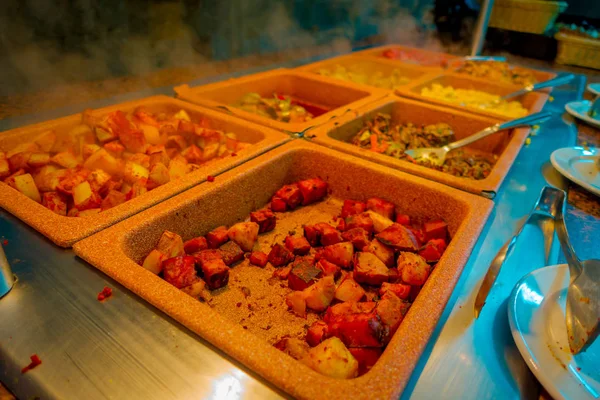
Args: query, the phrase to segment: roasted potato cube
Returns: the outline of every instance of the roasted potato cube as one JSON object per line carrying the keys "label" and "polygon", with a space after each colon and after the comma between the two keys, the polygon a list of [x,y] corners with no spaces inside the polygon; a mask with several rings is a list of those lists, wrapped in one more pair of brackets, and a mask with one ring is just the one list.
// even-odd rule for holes
{"label": "roasted potato cube", "polygon": [[367,213],[362,213],[360,214],[352,215],[345,219],[345,227],[347,231],[354,228],[362,228],[370,234],[374,231],[374,225],[373,221]]}
{"label": "roasted potato cube", "polygon": [[395,222],[405,226],[410,226],[411,224],[411,219],[409,215],[403,214],[398,214],[396,217]]}
{"label": "roasted potato cube", "polygon": [[270,207],[273,212],[283,212],[287,211],[287,203],[282,199],[278,197],[273,197],[270,204]]}
{"label": "roasted potato cube", "polygon": [[274,347],[280,350],[289,355],[293,358],[297,360],[301,360],[307,355],[310,348],[307,343],[299,339],[295,338],[288,337],[284,337],[276,343],[275,342]]}
{"label": "roasted potato cube", "polygon": [[332,301],[334,297],[336,288],[333,276],[325,276],[312,285],[305,289],[304,291],[307,307],[315,311],[320,312],[325,311]]}
{"label": "roasted potato cube", "polygon": [[367,209],[372,211],[388,219],[393,220],[395,215],[395,205],[391,202],[375,197],[374,197],[367,200]]}
{"label": "roasted potato cube", "polygon": [[101,149],[101,147],[96,144],[85,144],[84,146],[83,144],[81,151],[81,155],[85,161],[88,158],[97,151]]}
{"label": "roasted potato cube", "polygon": [[141,129],[137,128],[132,122],[130,122],[122,111],[118,110],[107,115],[107,123],[111,130],[118,135],[119,139],[128,151],[135,153],[145,153],[148,144]]}
{"label": "roasted potato cube", "polygon": [[50,155],[51,154],[47,153],[35,152],[37,153],[31,153],[30,157],[28,161],[28,165],[33,168],[38,168],[42,167],[46,165],[50,162]]}
{"label": "roasted potato cube", "polygon": [[384,343],[387,343],[393,336],[410,307],[410,303],[404,301],[399,298],[391,291],[387,291],[378,302],[375,310],[383,325],[387,327],[388,332],[384,339]]}
{"label": "roasted potato cube", "polygon": [[379,233],[386,229],[392,225],[394,224],[394,222],[386,217],[376,213],[371,210],[369,210],[365,213],[369,216],[373,222],[373,230],[375,233]]}
{"label": "roasted potato cube", "polygon": [[34,141],[37,146],[38,146],[40,151],[45,152],[50,152],[55,144],[57,138],[56,134],[53,130],[49,130],[39,135]]}
{"label": "roasted potato cube", "polygon": [[298,291],[304,290],[315,283],[322,274],[321,270],[313,265],[310,261],[302,259],[293,262],[293,266],[288,276],[288,285],[290,289]]}
{"label": "roasted potato cube", "polygon": [[29,161],[33,153],[31,152],[20,152],[8,158],[8,162],[11,170],[16,171],[20,169],[29,169]]}
{"label": "roasted potato cube", "polygon": [[444,239],[430,239],[424,247],[420,249],[418,254],[424,258],[428,263],[433,263],[438,262],[446,248],[446,243]]}
{"label": "roasted potato cube", "polygon": [[347,242],[339,243],[325,247],[323,251],[323,256],[326,260],[339,266],[343,268],[350,268],[352,264],[352,259],[354,252],[352,243]]}
{"label": "roasted potato cube", "polygon": [[351,200],[344,200],[341,213],[341,218],[346,218],[352,215],[360,214],[366,211],[367,205],[363,202]]}
{"label": "roasted potato cube", "polygon": [[292,210],[298,206],[302,203],[302,195],[300,190],[297,184],[292,184],[284,186],[276,192],[274,197],[281,198],[286,203],[288,208]]}
{"label": "roasted potato cube", "polygon": [[357,251],[361,251],[370,244],[369,233],[365,230],[361,228],[354,228],[344,232],[342,235],[343,240],[351,242]]}
{"label": "roasted potato cube", "polygon": [[278,243],[273,245],[270,252],[268,256],[268,261],[275,267],[279,267],[284,266],[288,264],[293,260],[294,256],[286,247],[282,245]]}
{"label": "roasted potato cube", "polygon": [[289,250],[295,255],[306,255],[310,251],[311,247],[307,239],[303,237],[299,237],[287,236],[285,239],[285,247]]}
{"label": "roasted potato cube", "polygon": [[229,275],[229,269],[222,259],[212,259],[201,263],[201,268],[203,272],[205,281],[210,289],[217,289],[222,287],[226,285],[228,281]]}
{"label": "roasted potato cube", "polygon": [[153,249],[146,257],[143,262],[142,265],[144,268],[157,275],[163,270],[163,263],[167,258],[163,253],[155,249]]}
{"label": "roasted potato cube", "polygon": [[179,111],[172,117],[179,120],[184,121],[190,122],[191,120],[191,119],[186,111],[182,109],[182,110]]}
{"label": "roasted potato cube", "polygon": [[350,352],[358,362],[359,366],[358,372],[358,376],[361,376],[368,372],[376,363],[383,352],[382,348],[366,348],[350,348],[348,349]]}
{"label": "roasted potato cube", "polygon": [[343,241],[342,234],[329,224],[323,223],[319,223],[315,225],[320,231],[320,241],[321,245],[326,246],[334,245]]}
{"label": "roasted potato cube", "polygon": [[406,252],[401,252],[397,260],[398,271],[399,271],[404,282],[414,286],[419,286],[425,283],[431,272],[431,267],[424,258],[417,254]]}
{"label": "roasted potato cube", "polygon": [[63,196],[56,192],[46,192],[42,194],[42,204],[47,208],[55,213],[59,215],[66,216],[67,214],[67,203]]}
{"label": "roasted potato cube", "polygon": [[85,182],[89,175],[89,171],[85,169],[76,168],[66,170],[63,176],[59,179],[59,183],[56,189],[64,194],[68,195],[72,195],[75,187],[84,182]]}
{"label": "roasted potato cube", "polygon": [[97,192],[93,191],[88,181],[85,181],[73,187],[73,203],[74,207],[80,211],[97,208],[100,208],[102,201],[101,197],[99,196]]}
{"label": "roasted potato cube", "polygon": [[108,152],[106,149],[101,149],[96,152],[87,158],[87,159],[84,163],[84,168],[90,170],[94,170],[99,169],[103,170],[112,176],[121,176],[122,172],[121,171],[123,167],[122,163],[110,154]]}
{"label": "roasted potato cube", "polygon": [[265,209],[266,210],[261,210],[250,213],[250,220],[258,224],[259,226],[259,233],[262,233],[271,231],[275,228],[276,224],[276,218],[272,211]]}
{"label": "roasted potato cube", "polygon": [[38,189],[34,181],[32,176],[29,174],[22,174],[14,177],[14,188],[26,196],[35,201],[39,203],[41,202],[41,197]]}
{"label": "roasted potato cube", "polygon": [[142,166],[148,170],[150,166],[149,162],[150,158],[148,155],[141,153],[137,153],[133,154],[127,153],[127,157],[123,156],[124,159],[129,162],[141,165]]}
{"label": "roasted potato cube", "polygon": [[395,253],[393,249],[381,243],[378,239],[374,239],[364,250],[366,252],[372,253],[380,259],[386,266],[390,268],[395,265]]}
{"label": "roasted potato cube", "polygon": [[163,271],[163,276],[166,281],[178,288],[182,288],[193,284],[197,277],[195,267],[195,261],[194,257],[188,256],[180,256],[167,259],[162,263]]}
{"label": "roasted potato cube", "polygon": [[126,195],[116,190],[110,190],[106,196],[103,200],[101,204],[101,209],[106,210],[121,204],[126,201]]}
{"label": "roasted potato cube", "polygon": [[192,144],[181,152],[181,155],[186,158],[186,160],[190,163],[200,164],[203,160],[203,153],[202,149],[198,148],[196,145]]}
{"label": "roasted potato cube", "polygon": [[150,190],[167,183],[170,181],[170,175],[169,170],[164,164],[160,163],[155,163],[151,168],[149,172],[148,180],[146,186]]}
{"label": "roasted potato cube", "polygon": [[312,347],[316,346],[320,343],[327,338],[328,331],[328,327],[326,323],[320,320],[317,320],[307,329],[306,340],[308,344]]}
{"label": "roasted potato cube", "polygon": [[37,144],[30,142],[26,142],[28,143],[23,143],[18,145],[14,148],[11,150],[6,152],[5,156],[6,160],[11,158],[15,155],[19,153],[30,153],[37,152],[41,151],[41,150]]}
{"label": "roasted potato cube", "polygon": [[152,113],[148,110],[141,106],[136,108],[133,112],[133,114],[141,123],[155,127],[159,127],[160,126],[158,122]]}
{"label": "roasted potato cube", "polygon": [[375,236],[376,238],[385,245],[390,246],[401,251],[417,251],[418,247],[418,244],[414,235],[409,229],[399,224],[395,223]]}
{"label": "roasted potato cube", "polygon": [[64,168],[74,168],[79,165],[79,160],[75,155],[70,152],[62,152],[53,156],[51,160],[58,165]]}
{"label": "roasted potato cube", "polygon": [[379,317],[375,311],[376,304],[372,303],[359,303],[345,302],[333,306],[329,308],[325,316],[324,320],[328,325],[328,335],[340,338],[348,347],[383,347],[384,344],[382,340],[387,337],[388,333],[387,327],[382,324]]}
{"label": "roasted potato cube", "polygon": [[170,161],[169,166],[169,170],[170,180],[176,179],[184,175],[188,172],[188,164],[187,160],[183,157],[179,155],[177,155]]}
{"label": "roasted potato cube", "polygon": [[206,238],[201,236],[202,237],[197,237],[189,240],[184,243],[184,250],[186,254],[192,254],[208,248],[208,244]]}
{"label": "roasted potato cube", "polygon": [[326,182],[318,178],[314,178],[312,179],[304,180],[297,182],[297,185],[300,190],[302,199],[302,205],[308,205],[314,203],[323,199],[327,195],[328,185]]}
{"label": "roasted potato cube", "polygon": [[257,266],[262,268],[265,267],[268,261],[268,256],[266,253],[259,251],[255,251],[250,254],[249,260],[250,264]]}
{"label": "roasted potato cube", "polygon": [[357,282],[364,283],[371,285],[379,285],[388,280],[388,267],[378,258],[373,253],[359,252],[354,255],[354,278]]}
{"label": "roasted potato cube", "polygon": [[365,291],[353,278],[352,274],[348,274],[341,282],[336,289],[335,294],[335,299],[343,302],[347,301],[352,302],[357,302],[361,300],[365,297]]}
{"label": "roasted potato cube", "polygon": [[244,251],[251,251],[254,246],[258,237],[259,227],[257,223],[251,222],[242,222],[234,225],[228,230],[228,235],[229,239],[233,241],[239,245]]}
{"label": "roasted potato cube", "polygon": [[448,227],[446,222],[440,219],[436,220],[430,221],[423,223],[423,231],[425,242],[426,242],[432,239],[441,239],[446,240],[448,236]]}
{"label": "roasted potato cube", "polygon": [[181,292],[182,291],[187,294],[194,298],[198,299],[198,298],[202,297],[204,291],[206,286],[206,283],[201,279],[197,277],[196,278],[192,284],[181,288]]}
{"label": "roasted potato cube", "polygon": [[0,179],[4,179],[4,178],[9,176],[10,174],[11,173],[9,164],[7,159],[3,158],[5,159],[0,159]]}
{"label": "roasted potato cube", "polygon": [[157,250],[164,254],[168,258],[176,257],[181,256],[185,254],[184,248],[184,244],[181,236],[175,233],[165,230],[161,236],[156,247]]}
{"label": "roasted potato cube", "polygon": [[158,145],[166,143],[167,139],[167,135],[159,131],[158,126],[155,126],[143,123],[139,123],[138,126],[142,130],[144,138],[145,138],[147,143],[151,145]]}
{"label": "roasted potato cube", "polygon": [[125,150],[124,146],[118,141],[114,141],[112,142],[107,143],[103,146],[106,151],[107,151],[114,157],[121,157]]}
{"label": "roasted potato cube", "polygon": [[209,248],[214,249],[219,247],[225,243],[229,240],[228,231],[227,227],[221,226],[206,234],[207,243]]}
{"label": "roasted potato cube", "polygon": [[118,139],[118,135],[109,128],[107,127],[96,126],[94,129],[94,132],[97,139],[102,144],[110,142],[115,140]]}
{"label": "roasted potato cube", "polygon": [[168,136],[165,146],[167,148],[175,148],[179,151],[182,151],[187,148],[188,144],[186,139],[183,136],[179,135]]}
{"label": "roasted potato cube", "polygon": [[288,277],[292,267],[289,265],[287,266],[282,268],[278,268],[273,271],[272,277],[282,280],[287,280],[287,276]]}
{"label": "roasted potato cube", "polygon": [[145,185],[148,179],[149,173],[148,169],[139,164],[132,162],[128,161],[125,165],[124,174],[123,179],[130,184],[134,184],[135,182],[139,182]]}
{"label": "roasted potato cube", "polygon": [[330,337],[308,351],[308,354],[302,361],[312,369],[324,375],[335,378],[344,379],[349,379],[357,376],[359,367],[358,362],[349,351],[341,340],[336,337]]}
{"label": "roasted potato cube", "polygon": [[285,300],[287,305],[292,312],[298,316],[304,318],[306,317],[306,307],[305,294],[300,291],[295,291],[287,294]]}
{"label": "roasted potato cube", "polygon": [[93,191],[100,193],[104,188],[107,183],[111,180],[111,176],[102,170],[98,169],[93,171],[88,175],[87,180],[90,184]]}
{"label": "roasted potato cube", "polygon": [[337,265],[330,262],[324,259],[320,259],[315,266],[321,270],[323,274],[323,276],[328,276],[330,275],[337,279],[341,273],[341,268]]}
{"label": "roasted potato cube", "polygon": [[408,299],[411,291],[411,286],[406,284],[400,283],[393,283],[383,282],[379,291],[380,296],[383,296],[387,291],[391,291],[393,293],[399,298],[404,300]]}
{"label": "roasted potato cube", "polygon": [[52,191],[56,191],[60,184],[60,180],[66,176],[67,170],[61,168],[55,165],[47,165],[42,167],[34,177],[34,180],[39,190],[43,192]]}
{"label": "roasted potato cube", "polygon": [[208,262],[214,260],[222,260],[222,253],[217,249],[207,249],[205,250],[200,250],[200,251],[193,254],[194,257],[198,266],[200,266],[204,262]]}
{"label": "roasted potato cube", "polygon": [[233,241],[230,241],[219,247],[219,251],[221,252],[222,258],[225,264],[229,266],[235,263],[244,259],[244,252],[238,244]]}

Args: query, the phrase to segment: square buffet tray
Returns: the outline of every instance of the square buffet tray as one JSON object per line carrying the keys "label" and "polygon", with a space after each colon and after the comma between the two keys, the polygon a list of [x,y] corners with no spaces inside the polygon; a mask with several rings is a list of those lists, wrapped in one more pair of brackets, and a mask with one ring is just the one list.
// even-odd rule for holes
{"label": "square buffet tray", "polygon": [[[333,82],[317,75],[284,69],[279,69],[197,87],[190,88],[187,84],[173,88],[179,98],[197,104],[219,111],[224,112],[270,127],[293,134],[303,132],[310,128],[317,126],[337,116],[345,114],[356,107],[373,101],[386,95],[387,91],[380,89],[368,87],[360,87],[337,80]],[[329,110],[321,115],[305,122],[297,123],[282,122],[231,106],[246,94],[254,92],[270,99],[275,93],[286,95]]]}
{"label": "square buffet tray", "polygon": [[452,127],[457,141],[501,121],[496,118],[478,115],[404,98],[389,97],[359,108],[359,116],[344,116],[310,132],[309,137],[316,143],[384,165],[477,194],[493,198],[511,167],[529,133],[529,127],[502,131],[466,146],[472,149],[495,154],[498,158],[490,173],[486,178],[479,180],[459,177],[389,156],[364,149],[350,143],[355,134],[361,129],[365,122],[371,120],[379,113],[390,114],[393,122],[401,124],[410,123],[419,126],[444,122]]}
{"label": "square buffet tray", "polygon": [[[236,133],[239,140],[253,144],[241,151],[236,156],[219,159],[204,164],[198,169],[164,185],[158,187],[140,196],[95,215],[86,217],[69,217],[58,215],[0,181],[0,207],[11,213],[47,237],[61,247],[70,247],[77,241],[162,201],[193,186],[205,181],[207,176],[216,175],[291,139],[288,135],[220,113],[215,112],[180,100],[165,96],[156,96],[93,110],[93,115],[102,116],[117,110],[129,112],[139,106],[143,106],[153,112],[186,110],[191,117],[206,117],[214,128]],[[77,114],[11,130],[0,133],[0,149],[12,149],[18,144],[33,140],[39,134],[47,130],[55,130],[58,136],[65,134],[72,128],[81,123],[81,114]]]}
{"label": "square buffet tray", "polygon": [[[490,200],[400,172],[297,139],[271,151],[217,177],[214,182],[199,185],[78,243],[73,247],[77,255],[113,278],[199,335],[294,397],[305,399],[395,399],[401,393],[429,339],[457,282],[493,206]],[[212,293],[212,300],[198,301],[142,267],[138,264],[156,244],[163,231],[168,230],[178,233],[186,240],[206,233],[220,225],[229,225],[245,219],[250,212],[263,206],[282,185],[317,176],[329,182],[330,194],[325,201],[279,215],[275,231],[259,236],[258,244],[264,252],[275,241],[281,241],[290,229],[300,229],[302,224],[315,221],[334,210],[339,213],[342,199],[366,199],[374,195],[392,201],[403,212],[417,217],[444,218],[448,223],[452,241],[376,365],[363,376],[348,380],[340,380],[321,375],[272,346],[274,337],[295,324],[303,329],[307,321],[288,312],[283,300],[279,283],[269,284],[272,267],[261,268],[249,266],[246,259],[230,269],[229,285]],[[257,323],[247,315],[250,301],[256,302]],[[265,305],[274,295],[280,303]]]}

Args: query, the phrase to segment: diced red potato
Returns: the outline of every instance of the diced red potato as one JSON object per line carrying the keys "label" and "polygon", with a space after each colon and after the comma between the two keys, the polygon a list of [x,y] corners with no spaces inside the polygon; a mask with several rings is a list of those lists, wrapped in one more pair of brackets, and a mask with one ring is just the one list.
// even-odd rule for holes
{"label": "diced red potato", "polygon": [[185,254],[184,248],[184,244],[182,238],[178,234],[168,231],[164,231],[160,238],[156,247],[156,251],[157,250],[164,254],[168,258],[176,257],[181,256]]}
{"label": "diced red potato", "polygon": [[265,209],[266,210],[261,210],[250,213],[250,218],[251,222],[256,222],[259,226],[259,233],[263,233],[271,231],[275,228],[276,224],[276,218],[272,211]]}
{"label": "diced red potato", "polygon": [[421,248],[427,241],[425,240],[425,236],[421,228],[419,228],[412,226],[414,227],[407,227],[413,234],[416,240],[416,241],[418,248]]}
{"label": "diced red potato", "polygon": [[341,282],[336,289],[335,294],[335,299],[344,302],[357,302],[361,300],[365,297],[365,290],[353,279],[352,274],[348,274]]}
{"label": "diced red potato", "polygon": [[185,253],[190,254],[192,254],[208,248],[208,244],[206,238],[201,236],[189,240],[184,243],[184,249]]}
{"label": "diced red potato", "polygon": [[290,289],[298,291],[304,290],[315,283],[319,279],[322,274],[321,270],[308,261],[301,260],[300,262],[294,261],[292,268],[288,276],[288,285]]}
{"label": "diced red potato", "polygon": [[300,317],[305,318],[306,316],[306,305],[305,294],[301,291],[295,291],[286,295],[285,301],[290,310],[295,314]]}
{"label": "diced red potato", "polygon": [[308,205],[317,202],[321,200],[327,195],[328,185],[326,182],[318,178],[314,178],[312,179],[304,180],[297,182],[298,187],[300,190],[302,197],[302,205]]}
{"label": "diced red potato", "polygon": [[425,283],[431,272],[431,267],[424,258],[417,254],[406,252],[401,252],[397,260],[398,271],[399,271],[403,282],[415,286],[419,286]]}
{"label": "diced red potato", "polygon": [[270,204],[271,210],[275,212],[283,212],[287,211],[287,203],[281,198],[277,197],[273,197]]}
{"label": "diced red potato", "polygon": [[201,266],[202,263],[207,262],[214,260],[222,260],[222,253],[217,249],[206,249],[193,254],[194,259],[195,258],[197,266]]}
{"label": "diced red potato", "polygon": [[59,215],[66,216],[67,212],[67,204],[63,196],[56,192],[46,192],[42,194],[42,204],[47,208],[55,213]]}
{"label": "diced red potato", "polygon": [[409,229],[399,224],[395,223],[375,236],[380,242],[397,250],[404,251],[417,251],[418,245],[415,237]]}
{"label": "diced red potato", "polygon": [[405,226],[410,226],[411,224],[411,219],[409,215],[403,214],[397,214],[395,221],[395,222]]}
{"label": "diced red potato", "polygon": [[235,263],[244,259],[244,252],[242,248],[238,244],[233,241],[229,241],[221,246],[219,248],[223,260],[226,265],[229,266]]}
{"label": "diced red potato", "polygon": [[422,228],[424,236],[425,242],[426,242],[432,239],[441,239],[446,240],[448,236],[448,227],[446,222],[440,219],[436,220],[430,221],[424,223]]}
{"label": "diced red potato", "polygon": [[303,198],[302,199],[302,194],[297,184],[291,184],[284,186],[276,192],[274,197],[282,199],[286,204],[288,208],[292,210],[299,206],[302,202]]}
{"label": "diced red potato", "polygon": [[351,200],[344,200],[341,213],[341,218],[346,218],[349,216],[363,213],[367,209],[367,205],[363,202]]}
{"label": "diced red potato", "polygon": [[402,283],[401,275],[397,268],[390,268],[388,271],[388,282],[391,283]]}
{"label": "diced red potato", "polygon": [[285,266],[287,267],[279,268],[275,269],[272,276],[278,279],[283,280],[287,280],[287,279],[292,268],[291,266]]}
{"label": "diced red potato", "polygon": [[287,236],[285,239],[285,247],[295,255],[305,255],[310,251],[311,247],[309,243],[305,237],[299,237]]}
{"label": "diced red potato", "polygon": [[374,197],[368,199],[366,205],[367,209],[372,211],[378,214],[383,216],[388,219],[393,220],[395,215],[395,204],[380,198]]}
{"label": "diced red potato", "polygon": [[306,342],[302,340],[296,338],[284,337],[276,343],[275,342],[274,347],[280,350],[289,355],[293,358],[297,360],[301,360],[308,355],[310,348]]}
{"label": "diced red potato", "polygon": [[359,366],[358,372],[358,376],[361,376],[368,372],[376,363],[383,352],[382,348],[350,348],[348,349],[350,352],[358,362]]}
{"label": "diced red potato", "polygon": [[234,225],[228,230],[228,235],[229,239],[233,241],[239,245],[243,250],[248,252],[251,251],[258,237],[259,227],[258,223],[252,222],[242,222]]}
{"label": "diced red potato", "polygon": [[181,289],[183,292],[194,298],[198,298],[203,296],[202,295],[205,289],[206,285],[206,283],[201,279],[197,277],[193,282],[193,283],[189,285],[182,288]]}
{"label": "diced red potato", "polygon": [[266,253],[259,251],[255,251],[250,254],[249,261],[251,264],[262,268],[265,267],[268,261],[268,256]]}
{"label": "diced red potato", "polygon": [[374,226],[373,220],[370,218],[369,214],[365,213],[360,213],[362,214],[358,214],[350,216],[345,220],[345,227],[347,231],[354,228],[361,228],[367,231],[369,234],[373,232]]}
{"label": "diced red potato", "polygon": [[222,287],[226,285],[228,281],[229,275],[229,269],[222,259],[211,259],[207,260],[203,260],[200,264],[200,266],[204,276],[204,279],[210,289],[217,289]]}
{"label": "diced red potato", "polygon": [[396,263],[394,250],[390,247],[386,246],[377,239],[373,239],[367,247],[363,249],[363,251],[371,253],[378,257],[387,267],[393,267]]}
{"label": "diced red potato", "polygon": [[324,248],[322,255],[324,259],[343,268],[347,269],[351,267],[352,263],[352,259],[354,254],[354,249],[352,243],[347,242],[343,242],[328,246]]}
{"label": "diced red potato", "polygon": [[444,239],[431,239],[425,246],[420,249],[418,254],[424,258],[428,263],[434,263],[439,261],[446,248],[446,243]]}
{"label": "diced red potato", "polygon": [[335,337],[331,337],[318,345],[310,349],[307,356],[302,361],[312,369],[324,375],[335,378],[342,379],[349,379],[357,376],[359,367],[358,362],[346,347],[342,341]]}
{"label": "diced red potato", "polygon": [[353,275],[356,282],[369,284],[370,285],[380,285],[388,280],[388,268],[378,257],[371,253],[359,252],[354,255],[354,270]]}
{"label": "diced red potato", "polygon": [[153,273],[158,275],[163,269],[163,263],[167,258],[163,253],[155,249],[153,249],[145,258],[142,264],[143,267]]}
{"label": "diced red potato", "polygon": [[410,303],[404,301],[399,298],[391,291],[387,291],[378,302],[375,310],[381,321],[389,330],[384,340],[386,344],[392,337],[400,325],[410,306]]}
{"label": "diced red potato", "polygon": [[192,284],[197,276],[196,277],[195,265],[195,261],[194,257],[188,256],[180,256],[167,259],[162,263],[163,272],[163,276],[166,281],[178,288],[181,288]]}
{"label": "diced red potato", "polygon": [[325,223],[319,223],[315,225],[320,233],[320,242],[322,246],[327,246],[342,242],[343,240],[342,236],[340,232],[330,225]]}
{"label": "diced red potato", "polygon": [[365,230],[361,228],[354,228],[346,231],[342,234],[343,241],[348,241],[352,243],[354,247],[357,251],[361,251],[370,244],[370,240],[369,233]]}
{"label": "diced red potato", "polygon": [[381,322],[379,317],[375,311],[376,304],[355,303],[345,302],[333,306],[329,308],[325,316],[324,320],[328,325],[328,335],[340,338],[345,345],[349,347],[382,347],[383,343],[381,339],[385,337],[387,329]]}
{"label": "diced red potato", "polygon": [[328,331],[328,327],[326,323],[320,320],[317,320],[307,329],[306,340],[308,344],[312,347],[316,346],[320,343],[327,338]]}
{"label": "diced red potato", "polygon": [[229,240],[228,231],[227,226],[220,226],[206,234],[207,243],[209,248],[214,249],[219,247],[225,243]]}
{"label": "diced red potato", "polygon": [[306,238],[310,245],[314,247],[319,245],[320,243],[321,230],[315,225],[304,225],[303,228],[304,233],[304,237]]}
{"label": "diced red potato", "polygon": [[394,222],[386,217],[376,213],[371,210],[369,210],[365,213],[369,216],[373,222],[373,230],[375,233],[379,233],[391,226]]}
{"label": "diced red potato", "polygon": [[321,270],[323,274],[323,276],[328,276],[330,275],[336,278],[341,274],[341,268],[337,265],[330,262],[324,259],[320,259],[316,264],[315,266]]}
{"label": "diced red potato", "polygon": [[284,266],[288,264],[292,261],[294,257],[293,253],[289,251],[286,247],[278,243],[272,247],[270,252],[268,256],[269,261],[273,266],[278,267]]}
{"label": "diced red potato", "polygon": [[325,311],[332,301],[334,297],[336,288],[333,276],[325,276],[303,291],[304,293],[307,307],[315,311],[320,312]]}
{"label": "diced red potato", "polygon": [[395,294],[399,298],[405,300],[409,298],[411,290],[411,286],[407,284],[399,283],[393,283],[383,282],[379,290],[380,296],[386,295],[384,294],[389,291]]}

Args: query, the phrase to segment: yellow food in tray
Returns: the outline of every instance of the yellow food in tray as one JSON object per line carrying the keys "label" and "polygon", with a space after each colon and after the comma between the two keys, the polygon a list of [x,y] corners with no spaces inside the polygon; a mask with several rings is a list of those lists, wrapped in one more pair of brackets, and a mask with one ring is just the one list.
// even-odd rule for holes
{"label": "yellow food in tray", "polygon": [[480,61],[476,62],[472,61],[467,61],[464,65],[457,70],[456,72],[480,78],[485,78],[491,80],[525,86],[538,82],[532,72],[516,67],[511,67],[507,62],[489,61]]}
{"label": "yellow food in tray", "polygon": [[387,89],[394,89],[410,82],[410,78],[403,76],[399,69],[394,69],[391,74],[385,75],[380,71],[370,72],[367,66],[362,64],[354,64],[347,67],[339,65],[329,69],[322,69],[318,72],[320,75],[342,80]]}
{"label": "yellow food in tray", "polygon": [[522,117],[528,114],[528,110],[524,108],[520,102],[516,101],[508,101],[500,100],[500,96],[481,91],[468,89],[455,89],[450,86],[444,86],[434,82],[430,87],[426,87],[421,90],[421,95],[425,97],[432,98],[452,103],[459,104],[466,107],[481,109],[513,118],[517,118]]}

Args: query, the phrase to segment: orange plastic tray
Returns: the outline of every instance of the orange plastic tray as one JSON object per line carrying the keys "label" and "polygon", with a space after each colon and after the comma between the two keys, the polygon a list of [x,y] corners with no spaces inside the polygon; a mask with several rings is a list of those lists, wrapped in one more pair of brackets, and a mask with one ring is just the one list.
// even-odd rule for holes
{"label": "orange plastic tray", "polygon": [[[283,69],[280,69],[192,88],[186,85],[173,88],[179,98],[197,104],[202,105],[221,112],[226,112],[257,123],[293,134],[302,132],[324,123],[333,118],[344,114],[358,106],[368,103],[382,97],[387,94],[385,90],[367,87],[360,87],[337,80],[333,82],[318,75]],[[261,96],[270,98],[275,93],[288,95],[323,108],[329,109],[329,111],[304,123],[291,123],[281,122],[233,107],[232,104],[239,100],[243,95],[251,92],[259,93]]]}
{"label": "orange plastic tray", "polygon": [[[140,296],[294,397],[304,399],[397,399],[405,386],[438,321],[493,206],[490,200],[350,156],[297,139],[219,176],[213,183],[204,183],[74,245],[75,253]],[[368,373],[355,379],[339,380],[321,375],[272,346],[262,336],[267,334],[259,327],[245,329],[221,308],[241,310],[234,303],[224,306],[218,301],[206,303],[198,301],[137,264],[155,245],[164,230],[178,232],[185,240],[204,234],[220,225],[229,225],[246,218],[250,212],[263,206],[282,185],[319,175],[330,184],[329,200],[278,216],[278,224],[284,225],[289,218],[306,222],[333,200],[341,207],[341,200],[350,198],[364,200],[372,196],[378,196],[394,202],[402,212],[418,217],[443,218],[448,222],[452,241],[378,362]],[[272,295],[270,286],[264,283],[254,282],[250,295],[244,303]],[[248,261],[243,261],[230,270],[236,277],[245,272],[263,278],[263,269],[247,266]],[[275,229],[275,239],[268,235],[259,235],[258,245],[265,251],[270,239],[281,241],[289,228],[284,226]],[[274,315],[270,332],[286,322],[291,315],[270,314],[271,307],[256,309],[256,314]],[[212,296],[242,296],[242,291],[233,286]],[[244,281],[231,276],[229,285],[245,285]],[[294,316],[303,327],[307,321]]]}
{"label": "orange plastic tray", "polygon": [[[217,175],[291,139],[286,135],[236,118],[199,107],[183,101],[164,96],[156,96],[94,110],[94,115],[101,116],[116,110],[127,112],[132,111],[139,106],[143,106],[154,112],[186,110],[193,118],[207,117],[213,128],[236,133],[239,140],[253,144],[235,156],[216,160],[203,165],[197,170],[115,207],[102,212],[96,215],[83,218],[60,216],[0,181],[0,206],[22,220],[61,247],[70,247],[77,241],[143,210],[193,186],[205,181],[208,175]],[[12,149],[18,144],[32,140],[43,131],[54,129],[58,134],[67,132],[75,126],[81,123],[81,113],[4,132],[0,135],[0,149]]]}

